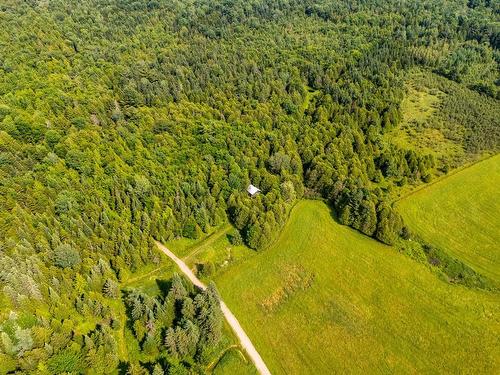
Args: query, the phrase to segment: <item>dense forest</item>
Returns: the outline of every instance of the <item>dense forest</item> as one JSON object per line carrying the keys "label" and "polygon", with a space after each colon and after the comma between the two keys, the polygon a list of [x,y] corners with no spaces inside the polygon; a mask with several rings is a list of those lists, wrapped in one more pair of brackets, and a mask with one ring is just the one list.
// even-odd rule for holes
{"label": "dense forest", "polygon": [[[330,202],[339,221],[390,245],[408,230],[391,205],[391,193],[402,186],[427,182],[448,168],[434,156],[388,142],[385,135],[400,124],[407,71],[414,69],[431,72],[437,86],[465,91],[479,106],[470,109],[450,100],[444,121],[454,124],[445,134],[471,157],[498,151],[500,144],[500,29],[500,3],[488,0],[418,1],[372,0],[242,0],[136,1],[90,0],[4,0],[0,5],[0,367],[0,373],[63,373],[100,364],[95,373],[153,371],[136,362],[120,363],[113,334],[119,321],[111,314],[113,299],[124,298],[141,350],[164,354],[168,359],[154,364],[155,373],[202,372],[203,353],[219,341],[221,325],[215,289],[196,294],[174,276],[171,289],[162,298],[146,296],[135,290],[122,297],[119,285],[143,266],[161,262],[153,243],[182,237],[197,238],[229,220],[250,248],[263,251],[276,238],[293,204],[302,197],[320,197]],[[100,322],[85,336],[75,330],[75,321],[89,317]],[[245,189],[251,183],[263,191],[251,198]]]}

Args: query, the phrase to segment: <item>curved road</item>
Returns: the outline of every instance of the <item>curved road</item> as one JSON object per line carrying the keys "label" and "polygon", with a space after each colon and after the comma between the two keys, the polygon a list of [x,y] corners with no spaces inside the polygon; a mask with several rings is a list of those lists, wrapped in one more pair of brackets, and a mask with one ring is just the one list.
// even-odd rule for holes
{"label": "curved road", "polygon": [[[241,345],[245,350],[255,365],[260,374],[265,375],[270,375],[270,372],[259,354],[253,345],[250,339],[245,332],[234,315],[223,301],[220,300],[221,309],[227,321],[239,339]],[[157,247],[177,264],[177,265],[193,284],[203,290],[207,287],[199,280],[185,263],[161,243],[156,241]]]}

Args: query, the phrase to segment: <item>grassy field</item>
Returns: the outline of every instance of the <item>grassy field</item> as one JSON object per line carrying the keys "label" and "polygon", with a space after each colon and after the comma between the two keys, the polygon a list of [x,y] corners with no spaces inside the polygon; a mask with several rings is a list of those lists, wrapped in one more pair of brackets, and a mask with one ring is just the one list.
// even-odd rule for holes
{"label": "grassy field", "polygon": [[404,218],[409,228],[429,243],[439,247],[465,262],[477,271],[489,277],[500,285],[500,154],[456,173],[410,195],[398,202],[397,208]]}
{"label": "grassy field", "polygon": [[213,370],[213,375],[232,375],[236,374],[241,375],[254,375],[259,374],[255,368],[252,363],[247,360],[243,355],[239,349],[230,349],[224,354],[217,364]]}
{"label": "grassy field", "polygon": [[448,284],[442,281],[424,265],[414,261],[394,250],[333,221],[328,206],[318,201],[300,201],[292,212],[291,217],[277,243],[263,252],[250,254],[220,270],[215,279],[220,292],[249,335],[273,374],[326,373],[496,373],[500,370],[500,295],[489,292],[478,291]]}
{"label": "grassy field", "polygon": [[[230,244],[228,235],[235,230],[230,223],[222,226],[212,233],[197,240],[190,240],[186,239],[174,240],[166,243],[166,246],[178,256],[182,258],[185,263],[195,270],[197,264],[201,264],[211,262],[218,269],[224,269],[235,263],[239,262],[256,253],[244,245],[236,246]],[[198,276],[203,280],[208,281],[205,275],[199,274]]]}

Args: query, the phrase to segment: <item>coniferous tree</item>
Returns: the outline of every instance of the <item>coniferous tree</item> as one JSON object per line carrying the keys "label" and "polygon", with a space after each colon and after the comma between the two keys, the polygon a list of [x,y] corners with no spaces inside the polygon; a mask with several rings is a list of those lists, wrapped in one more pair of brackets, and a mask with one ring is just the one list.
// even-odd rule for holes
{"label": "coniferous tree", "polygon": [[118,284],[114,281],[110,279],[107,279],[103,287],[103,294],[109,298],[118,298],[119,294],[119,288]]}
{"label": "coniferous tree", "polygon": [[168,353],[172,356],[172,357],[177,358],[179,354],[177,350],[177,346],[176,335],[175,330],[171,327],[169,328],[168,328],[165,335],[164,344]]}
{"label": "coniferous tree", "polygon": [[180,276],[176,273],[175,273],[172,278],[172,283],[170,288],[169,295],[170,296],[175,300],[180,300],[184,299],[187,295],[187,292]]}

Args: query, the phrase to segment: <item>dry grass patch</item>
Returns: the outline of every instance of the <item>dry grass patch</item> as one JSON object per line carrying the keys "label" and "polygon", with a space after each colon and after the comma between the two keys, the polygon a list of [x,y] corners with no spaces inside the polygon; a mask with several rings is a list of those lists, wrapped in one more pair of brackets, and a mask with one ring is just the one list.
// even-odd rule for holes
{"label": "dry grass patch", "polygon": [[309,289],[312,285],[314,281],[314,274],[306,270],[303,266],[296,264],[289,264],[282,267],[281,271],[283,284],[262,301],[261,306],[267,313],[271,313],[275,311],[298,291],[303,291]]}

